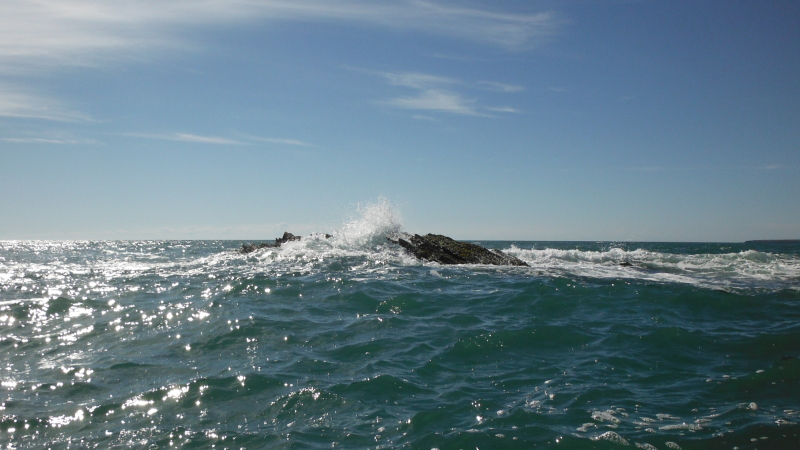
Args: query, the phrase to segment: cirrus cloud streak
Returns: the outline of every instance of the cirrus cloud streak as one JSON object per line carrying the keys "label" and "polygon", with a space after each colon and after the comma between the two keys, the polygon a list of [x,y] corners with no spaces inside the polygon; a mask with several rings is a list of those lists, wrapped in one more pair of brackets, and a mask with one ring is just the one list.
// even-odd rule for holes
{"label": "cirrus cloud streak", "polygon": [[0,22],[0,73],[26,73],[55,66],[92,66],[115,60],[146,58],[153,50],[176,49],[200,49],[199,44],[192,42],[185,31],[198,27],[223,26],[247,22],[292,21],[312,21],[345,22],[388,29],[413,31],[494,45],[513,50],[536,45],[557,31],[559,20],[551,12],[514,14],[457,6],[431,1],[409,0],[393,2],[375,2],[360,0],[177,0],[120,0],[111,2],[96,0],[4,0]]}
{"label": "cirrus cloud streak", "polygon": [[125,136],[137,138],[153,139],[158,140],[203,144],[224,145],[252,145],[256,143],[265,143],[295,146],[314,147],[314,145],[303,141],[292,139],[275,138],[251,136],[245,136],[239,139],[235,139],[217,136],[209,136],[177,132],[175,133],[158,134],[138,133],[126,133]]}
{"label": "cirrus cloud streak", "polygon": [[491,113],[517,113],[521,111],[507,106],[481,107],[476,99],[466,97],[456,89],[474,89],[502,93],[516,93],[525,90],[520,86],[512,85],[496,82],[483,81],[472,84],[463,82],[453,78],[414,72],[399,73],[381,72],[366,72],[383,77],[389,85],[407,88],[417,92],[411,95],[391,98],[378,103],[397,108],[404,109],[475,116],[487,116]]}

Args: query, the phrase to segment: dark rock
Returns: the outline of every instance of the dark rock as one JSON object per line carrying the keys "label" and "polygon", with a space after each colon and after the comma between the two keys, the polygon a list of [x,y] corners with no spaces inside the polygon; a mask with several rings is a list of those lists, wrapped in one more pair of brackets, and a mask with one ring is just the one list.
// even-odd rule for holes
{"label": "dark rock", "polygon": [[280,238],[276,238],[275,241],[275,246],[277,247],[286,242],[300,240],[302,236],[296,236],[291,233],[288,232],[284,232],[283,236]]}
{"label": "dark rock", "polygon": [[629,262],[625,261],[620,263],[619,266],[626,267],[631,267],[634,265]]}
{"label": "dark rock", "polygon": [[247,243],[242,245],[238,252],[244,254],[251,253],[259,249],[263,248],[274,247],[278,245],[269,243],[264,243],[257,245]]}
{"label": "dark rock", "polygon": [[[477,264],[527,266],[526,263],[513,256],[507,255],[499,250],[490,250],[478,245],[454,240],[448,237],[441,235],[428,234],[424,236],[403,233],[393,237],[387,237],[388,240],[401,246],[418,258],[442,264]],[[285,231],[282,237],[276,238],[274,243],[263,243],[256,245],[248,243],[244,244],[238,251],[244,254],[250,253],[263,248],[276,248],[287,242],[301,240],[301,236],[297,236]],[[325,238],[331,238],[331,234],[324,234]]]}
{"label": "dark rock", "polygon": [[[297,236],[292,234],[288,232],[284,232],[283,236],[279,238],[276,238],[274,243],[262,243],[257,246],[249,243],[243,244],[241,248],[238,250],[240,254],[241,253],[245,254],[253,252],[258,249],[267,248],[276,248],[287,242],[301,240],[301,236]],[[332,237],[331,235],[326,233],[324,235],[326,239]]]}
{"label": "dark rock", "polygon": [[401,246],[418,258],[443,264],[477,264],[500,265],[529,266],[526,263],[513,256],[507,255],[499,250],[490,250],[478,245],[454,240],[446,236],[430,234],[423,236],[416,234],[412,236],[407,233],[393,237],[387,237],[388,240]]}

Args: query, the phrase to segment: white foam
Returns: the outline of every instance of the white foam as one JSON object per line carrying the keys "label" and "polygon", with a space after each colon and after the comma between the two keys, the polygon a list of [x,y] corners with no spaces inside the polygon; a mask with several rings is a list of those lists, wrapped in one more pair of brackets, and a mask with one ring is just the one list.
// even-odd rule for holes
{"label": "white foam", "polygon": [[597,441],[604,440],[609,441],[616,444],[626,446],[630,445],[628,441],[616,432],[610,431],[606,432],[592,438],[592,440]]}
{"label": "white foam", "polygon": [[268,265],[277,270],[277,265],[285,265],[287,269],[291,266],[295,269],[311,269],[313,265],[335,258],[359,257],[365,260],[351,269],[370,272],[377,265],[389,262],[405,265],[419,264],[418,260],[387,240],[387,236],[398,234],[402,229],[400,215],[387,199],[379,198],[377,202],[358,206],[358,216],[331,233],[330,237],[320,233],[303,236],[301,240],[284,243],[278,248],[260,251],[252,256],[263,262],[262,269]]}
{"label": "white foam", "polygon": [[[51,255],[46,258],[23,263],[6,259],[0,265],[0,283],[21,283],[20,273],[33,273],[50,280],[65,280],[72,276],[91,272],[102,274],[106,280],[154,273],[163,276],[204,273],[211,267],[222,269],[235,266],[240,271],[309,271],[323,269],[320,265],[336,258],[361,257],[361,261],[349,261],[344,264],[354,271],[385,269],[386,263],[404,265],[436,264],[421,262],[398,246],[388,242],[386,237],[403,232],[400,215],[387,199],[379,198],[376,202],[359,206],[355,218],[345,223],[328,238],[321,234],[306,235],[299,241],[287,242],[279,248],[264,249],[245,255],[228,250],[196,257],[175,258],[169,251],[186,244],[177,242],[149,241],[95,243],[87,241],[0,241],[0,250],[8,251],[25,250],[33,253]],[[749,250],[740,252],[693,254],[667,253],[643,249],[627,250],[617,247],[602,251],[551,248],[529,249],[513,246],[503,251],[528,263],[534,271],[553,276],[650,281],[660,283],[678,283],[723,290],[762,289],[770,290],[789,289],[800,290],[800,259],[796,255],[776,254]],[[87,250],[98,252],[91,258],[72,259]]]}
{"label": "white foam", "polygon": [[791,256],[767,253],[750,250],[736,253],[714,254],[678,254],[657,252],[641,249],[628,251],[618,248],[613,248],[606,251],[587,251],[572,249],[523,249],[513,246],[503,251],[519,258],[537,270],[596,278],[610,278],[631,279],[690,284],[708,288],[727,289],[752,288],[781,289],[799,289],[800,271],[800,260]]}
{"label": "white foam", "polygon": [[338,246],[362,248],[366,247],[371,248],[377,245],[382,245],[386,243],[386,236],[396,234],[401,231],[401,221],[398,213],[392,206],[388,200],[380,197],[376,203],[359,206],[358,210],[360,217],[346,224],[339,230],[333,233],[332,242]]}

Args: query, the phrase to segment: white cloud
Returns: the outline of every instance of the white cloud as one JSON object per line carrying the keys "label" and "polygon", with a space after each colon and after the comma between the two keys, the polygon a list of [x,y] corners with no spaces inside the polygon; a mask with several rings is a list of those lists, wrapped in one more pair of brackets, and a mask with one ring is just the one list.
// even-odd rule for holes
{"label": "white cloud", "polygon": [[50,121],[70,122],[91,121],[90,117],[62,106],[59,102],[15,87],[0,85],[0,117],[49,120]]}
{"label": "white cloud", "polygon": [[183,142],[206,144],[227,145],[251,145],[258,142],[285,145],[314,147],[314,145],[303,141],[292,139],[274,138],[250,136],[242,136],[238,139],[216,136],[208,136],[185,133],[177,133],[159,134],[137,133],[126,133],[125,135],[131,137],[161,140]]}
{"label": "white cloud", "polygon": [[226,138],[213,136],[202,136],[190,134],[182,133],[177,133],[169,140],[198,143],[211,144],[236,145],[244,144],[242,142]]}
{"label": "white cloud", "polygon": [[559,22],[552,13],[524,14],[501,13],[488,10],[447,5],[432,1],[408,0],[381,2],[362,0],[152,0],[3,0],[0,29],[0,73],[20,73],[56,66],[90,66],[114,60],[142,58],[154,50],[185,48],[199,48],[199,43],[191,43],[187,30],[200,27],[232,25],[244,22],[295,21],[315,21],[346,22],[368,26],[438,35],[514,49],[535,45],[555,32]]}
{"label": "white cloud", "polygon": [[98,143],[93,140],[82,140],[64,139],[42,138],[36,138],[28,137],[26,138],[0,138],[0,141],[4,142],[24,144],[46,144],[69,145],[90,145]]}
{"label": "white cloud", "polygon": [[442,112],[466,115],[477,115],[474,105],[475,101],[465,99],[459,94],[452,91],[449,87],[460,84],[460,81],[450,78],[414,72],[400,73],[379,72],[378,74],[384,77],[390,85],[410,88],[419,91],[414,95],[389,99],[380,103],[394,107],[406,109]]}
{"label": "white cloud", "polygon": [[486,109],[489,111],[503,113],[520,113],[521,111],[511,107],[487,107]]}
{"label": "white cloud", "polygon": [[411,116],[413,117],[412,118],[416,120],[434,121],[434,122],[438,120],[434,118],[429,116],[416,114]]}
{"label": "white cloud", "polygon": [[385,103],[391,106],[406,109],[435,111],[467,115],[478,115],[473,105],[475,100],[465,100],[460,95],[442,90],[429,89],[421,91],[417,96],[395,98],[386,101]]}
{"label": "white cloud", "polygon": [[[559,26],[559,20],[551,13],[509,13],[459,6],[439,0],[399,0],[390,2],[362,0],[28,0],[3,0],[0,15],[0,80],[23,77],[30,83],[33,77],[48,76],[65,67],[90,67],[150,59],[167,51],[202,51],[204,45],[196,39],[198,29],[239,25],[243,23],[267,23],[279,21],[334,22],[401,31],[409,31],[470,41],[512,50],[533,46],[552,35]],[[83,121],[91,119],[40,94],[34,95],[0,89],[0,116],[58,121]],[[394,99],[397,106],[447,111],[462,114],[475,114],[469,103],[454,92],[423,88],[433,83],[449,83],[447,79],[427,78],[418,75],[393,80],[394,84],[425,90],[417,97]]]}
{"label": "white cloud", "polygon": [[512,85],[498,82],[486,81],[481,81],[477,83],[479,87],[488,90],[499,92],[520,92],[524,90],[523,86]]}
{"label": "white cloud", "polygon": [[456,84],[460,82],[451,78],[412,72],[410,73],[392,73],[382,72],[381,74],[386,78],[391,85],[402,86],[418,89],[427,89],[435,85],[441,85]]}
{"label": "white cloud", "polygon": [[315,147],[314,145],[306,142],[294,139],[274,138],[262,137],[250,136],[246,136],[246,138],[252,141],[257,142],[285,145],[295,146],[310,147]]}
{"label": "white cloud", "polygon": [[456,90],[471,89],[475,90],[506,93],[515,93],[525,90],[520,86],[488,81],[482,81],[475,83],[466,83],[460,80],[452,78],[415,72],[399,73],[364,71],[368,73],[382,76],[391,85],[409,88],[418,91],[415,95],[392,98],[380,103],[398,108],[477,116],[490,116],[486,112],[507,113],[519,113],[520,111],[510,106],[488,107],[479,106],[477,99],[467,98]]}
{"label": "white cloud", "polygon": [[199,143],[204,144],[231,145],[244,145],[244,142],[222,137],[214,136],[204,136],[186,133],[156,134],[134,133],[127,133],[126,136],[141,138],[160,140],[183,142]]}

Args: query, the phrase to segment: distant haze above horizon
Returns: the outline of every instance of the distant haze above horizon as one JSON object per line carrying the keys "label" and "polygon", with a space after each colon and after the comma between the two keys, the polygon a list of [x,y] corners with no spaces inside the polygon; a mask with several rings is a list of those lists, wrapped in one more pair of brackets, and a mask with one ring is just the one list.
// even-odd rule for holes
{"label": "distant haze above horizon", "polygon": [[476,240],[735,242],[800,238],[800,2],[784,0],[753,2],[615,0],[507,1],[214,0],[192,1],[5,0],[0,11],[0,239],[272,239],[284,233],[334,232],[378,206],[407,232]]}

